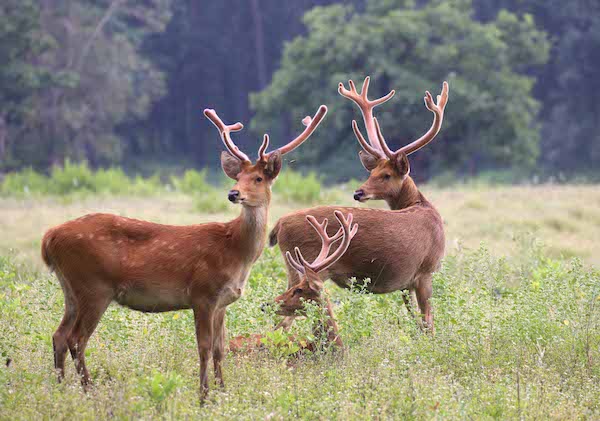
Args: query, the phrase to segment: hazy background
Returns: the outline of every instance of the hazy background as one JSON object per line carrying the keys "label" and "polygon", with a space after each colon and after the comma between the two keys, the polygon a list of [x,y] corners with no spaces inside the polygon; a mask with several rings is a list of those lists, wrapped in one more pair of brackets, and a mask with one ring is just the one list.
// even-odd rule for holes
{"label": "hazy background", "polygon": [[600,163],[599,105],[596,96],[600,89],[600,3],[593,0],[460,0],[440,1],[384,0],[327,1],[223,0],[219,1],[163,0],[2,0],[0,12],[0,174],[30,166],[44,172],[68,158],[74,161],[87,160],[91,167],[121,166],[131,173],[178,172],[185,168],[217,168],[220,144],[215,128],[202,116],[203,107],[214,107],[226,122],[242,121],[247,128],[234,139],[253,157],[265,130],[272,135],[273,147],[284,143],[301,131],[300,119],[324,103],[331,107],[328,116],[313,138],[293,155],[292,169],[315,169],[329,182],[365,175],[355,155],[359,147],[351,131],[351,118],[361,118],[355,105],[337,94],[337,83],[352,78],[359,83],[365,75],[372,75],[371,98],[396,88],[397,96],[376,111],[389,144],[397,147],[423,134],[433,118],[421,101],[425,90],[438,94],[443,80],[450,82],[450,98],[442,131],[432,146],[412,157],[413,175],[420,179],[452,180],[484,173],[505,181],[577,177],[595,178],[594,170]]}

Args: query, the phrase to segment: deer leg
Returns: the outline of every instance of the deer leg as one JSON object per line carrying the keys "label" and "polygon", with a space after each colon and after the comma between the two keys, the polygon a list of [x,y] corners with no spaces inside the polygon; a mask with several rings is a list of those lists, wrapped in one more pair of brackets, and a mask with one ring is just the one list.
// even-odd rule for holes
{"label": "deer leg", "polygon": [[429,300],[432,294],[432,273],[421,274],[418,280],[417,288],[415,290],[416,296],[421,314],[423,319],[425,329],[434,334],[434,321],[431,304]]}
{"label": "deer leg", "polygon": [[76,309],[66,307],[64,315],[57,329],[53,335],[54,366],[57,373],[57,381],[60,383],[64,377],[64,368],[66,356],[69,349],[67,338],[67,334],[72,328],[75,321],[76,313]]}
{"label": "deer leg", "polygon": [[65,308],[63,317],[57,329],[53,335],[54,366],[57,373],[57,380],[60,383],[64,377],[64,368],[66,356],[69,349],[67,338],[69,332],[71,331],[76,319],[77,312],[77,308],[63,277],[59,274],[58,269],[56,272],[63,288],[65,304]]}
{"label": "deer leg", "polygon": [[402,292],[402,297],[405,305],[410,316],[414,318],[419,328],[423,329],[423,325],[421,321],[420,317],[417,313],[419,309],[418,303],[416,297],[416,293],[414,289],[410,289]]}
{"label": "deer leg", "polygon": [[418,308],[415,291],[414,289],[410,289],[408,290],[404,290],[402,293],[402,297],[405,305],[409,314],[414,314],[414,313]]}
{"label": "deer leg", "polygon": [[212,349],[213,339],[213,331],[215,312],[214,306],[206,302],[202,302],[193,307],[198,348],[200,363],[200,395],[202,403],[208,394],[209,389],[208,382],[208,376],[207,369]]}
{"label": "deer leg", "polygon": [[215,379],[218,386],[224,389],[224,383],[221,363],[224,355],[225,339],[225,316],[226,310],[223,308],[216,311],[213,323],[213,337],[212,350]]}
{"label": "deer leg", "polygon": [[105,296],[100,292],[94,291],[94,293],[78,302],[78,310],[76,319],[72,328],[67,337],[67,343],[73,359],[75,362],[77,371],[81,378],[82,384],[85,390],[90,383],[89,373],[86,367],[85,360],[85,351],[88,341],[109,304],[111,300],[111,296]]}

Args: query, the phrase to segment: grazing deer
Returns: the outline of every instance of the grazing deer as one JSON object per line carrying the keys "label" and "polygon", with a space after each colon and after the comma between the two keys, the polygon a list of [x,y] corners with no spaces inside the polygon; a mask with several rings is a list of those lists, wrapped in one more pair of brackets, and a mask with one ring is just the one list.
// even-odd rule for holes
{"label": "grazing deer", "polygon": [[307,127],[296,139],[274,151],[266,153],[270,137],[266,134],[259,150],[259,158],[254,164],[232,141],[230,133],[243,129],[243,124],[225,125],[212,109],[204,110],[204,114],[217,128],[227,151],[221,153],[221,164],[225,174],[237,182],[228,195],[229,201],[242,205],[241,216],[227,223],[209,223],[186,226],[169,226],[107,214],[90,214],[50,229],[44,236],[41,249],[43,260],[58,276],[65,298],[65,311],[62,321],[53,336],[55,366],[60,381],[63,377],[66,353],[69,349],[85,387],[90,381],[85,362],[85,347],[105,310],[112,301],[135,310],[146,312],[161,312],[185,309],[193,309],[200,362],[201,395],[203,399],[208,391],[207,365],[212,354],[216,383],[223,385],[221,362],[223,357],[226,307],[241,296],[252,265],[262,253],[265,244],[269,204],[271,200],[271,186],[282,166],[282,156],[298,147],[313,133],[327,112],[327,107],[321,106],[313,118],[307,117],[302,121]]}
{"label": "grazing deer", "polygon": [[[322,279],[330,279],[340,287],[350,288],[349,278],[370,279],[367,289],[374,293],[387,293],[400,290],[409,291],[415,294],[423,321],[421,326],[433,332],[433,316],[429,300],[432,293],[432,273],[438,269],[444,253],[445,241],[442,217],[418,189],[409,174],[410,167],[407,155],[415,152],[431,142],[440,130],[448,97],[448,84],[444,82],[442,92],[435,103],[430,93],[426,92],[425,105],[434,115],[432,126],[424,136],[395,151],[391,151],[384,139],[377,121],[373,115],[373,108],[387,101],[394,95],[394,91],[379,99],[369,100],[367,96],[369,81],[368,76],[359,95],[352,80],[348,91],[340,82],[339,93],[355,102],[360,107],[367,130],[369,142],[364,139],[354,120],[352,125],[357,138],[364,151],[359,152],[361,162],[370,173],[369,179],[353,194],[356,200],[362,202],[372,199],[385,200],[392,210],[356,208],[341,208],[345,212],[352,212],[356,221],[361,227],[361,231],[344,256],[320,275]],[[328,217],[339,207],[322,206],[291,213],[281,218],[270,234],[271,247],[279,243],[281,252],[286,254],[298,245],[310,259],[318,255],[319,245],[315,239],[306,235],[303,220],[309,214],[321,219]],[[289,288],[299,283],[300,279],[294,265],[287,261]],[[294,319],[290,315],[276,327],[288,328]],[[410,312],[411,304],[405,296],[405,302]]]}
{"label": "grazing deer", "polygon": [[[328,221],[326,217],[322,223],[318,223],[315,217],[307,214],[306,219],[318,234],[321,241],[321,250],[312,263],[308,263],[297,246],[294,250],[296,260],[288,250],[286,254],[287,262],[298,274],[299,282],[274,299],[279,306],[277,314],[285,316],[294,316],[299,312],[303,312],[305,301],[311,301],[319,305],[326,305],[327,317],[325,321],[321,320],[316,323],[313,329],[314,341],[302,345],[300,349],[307,349],[313,352],[318,349],[318,345],[323,334],[327,334],[327,342],[332,343],[339,348],[343,348],[343,343],[338,334],[338,327],[335,321],[331,304],[328,297],[323,297],[324,282],[319,274],[337,262],[346,252],[358,230],[358,224],[352,226],[353,216],[351,212],[345,219],[341,211],[337,210],[333,213],[341,226],[336,234],[330,238],[326,231]],[[256,334],[247,337],[237,337],[231,340],[229,348],[234,352],[239,352],[263,347],[262,335]],[[340,240],[342,240],[336,251],[329,255],[331,246]],[[295,341],[294,337],[290,335],[290,340]]]}

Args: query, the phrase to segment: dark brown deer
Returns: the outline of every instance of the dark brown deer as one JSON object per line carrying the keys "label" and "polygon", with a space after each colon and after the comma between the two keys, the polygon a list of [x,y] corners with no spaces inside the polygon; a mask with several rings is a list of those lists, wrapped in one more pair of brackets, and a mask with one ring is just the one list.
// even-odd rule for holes
{"label": "dark brown deer", "polygon": [[237,181],[228,195],[229,201],[243,205],[240,216],[227,223],[209,223],[187,226],[169,226],[107,214],[90,214],[50,229],[44,236],[41,249],[43,260],[57,275],[65,296],[65,314],[53,337],[55,366],[60,381],[63,377],[66,353],[69,349],[85,387],[90,381],[85,362],[85,347],[104,312],[112,301],[142,312],[161,312],[185,309],[193,309],[200,362],[201,395],[203,399],[208,391],[207,365],[212,354],[216,382],[223,386],[222,364],[225,328],[224,319],[226,307],[241,296],[252,265],[262,253],[265,243],[272,184],[281,169],[282,156],[302,144],[314,131],[326,114],[327,108],[322,105],[314,117],[302,120],[307,127],[300,136],[277,150],[266,154],[269,138],[265,134],[257,162],[253,163],[232,141],[230,133],[243,129],[243,124],[225,125],[213,110],[207,109],[203,113],[217,127],[228,152],[221,153],[221,164],[226,175]]}
{"label": "dark brown deer", "polygon": [[[325,218],[321,224],[311,215],[307,215],[306,219],[318,234],[321,241],[321,250],[312,263],[308,263],[298,247],[294,247],[295,259],[290,252],[286,252],[287,263],[298,273],[299,282],[274,299],[278,307],[277,314],[285,316],[294,316],[305,311],[305,302],[310,301],[327,308],[327,319],[319,320],[312,330],[316,341],[301,344],[300,348],[314,352],[318,348],[322,336],[326,335],[327,342],[334,344],[336,347],[343,348],[343,343],[340,338],[329,298],[323,296],[324,282],[320,274],[340,259],[346,252],[358,230],[358,223],[352,226],[353,216],[350,212],[345,219],[341,211],[335,210],[334,215],[341,226],[336,234],[331,237],[325,232],[329,221]],[[248,337],[239,336],[231,340],[229,348],[234,352],[242,352],[262,348],[264,335],[255,334]],[[331,247],[340,240],[342,240],[336,251],[330,254]],[[296,337],[290,336],[290,341],[296,341]]]}
{"label": "dark brown deer", "polygon": [[[349,91],[340,82],[339,93],[355,102],[361,110],[367,130],[369,142],[364,139],[355,121],[351,124],[363,150],[359,154],[362,164],[371,173],[368,179],[354,194],[354,198],[361,202],[373,199],[385,200],[392,210],[323,206],[290,213],[279,220],[270,234],[271,247],[279,243],[282,254],[287,254],[296,246],[304,250],[307,257],[312,258],[318,255],[319,243],[306,234],[303,221],[308,214],[320,218],[330,217],[336,209],[353,213],[355,220],[362,228],[344,256],[321,275],[322,280],[328,278],[341,287],[350,288],[349,278],[370,279],[366,289],[374,293],[387,293],[400,290],[415,294],[423,321],[420,325],[433,332],[434,325],[430,299],[432,292],[432,273],[438,270],[444,253],[445,241],[442,217],[418,189],[410,176],[410,167],[407,155],[415,152],[431,142],[440,130],[448,97],[448,84],[444,82],[442,92],[435,103],[430,93],[426,92],[425,105],[434,115],[433,124],[425,135],[411,143],[395,151],[390,150],[373,115],[373,108],[387,101],[394,95],[394,91],[377,100],[369,100],[367,96],[370,77],[366,77],[360,95],[351,80]],[[287,261],[289,288],[298,285],[300,279],[293,265]],[[277,326],[287,328],[294,321],[292,316],[286,318]],[[413,306],[405,296],[405,302],[409,310]]]}

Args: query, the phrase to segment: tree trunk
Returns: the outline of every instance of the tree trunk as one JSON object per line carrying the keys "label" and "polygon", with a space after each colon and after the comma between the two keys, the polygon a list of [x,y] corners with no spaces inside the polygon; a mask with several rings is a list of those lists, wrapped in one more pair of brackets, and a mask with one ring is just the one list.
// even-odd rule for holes
{"label": "tree trunk", "polygon": [[263,28],[262,19],[260,7],[257,0],[251,0],[251,6],[254,25],[256,58],[257,70],[257,76],[259,84],[259,89],[261,90],[267,85],[267,74],[265,58],[264,29]]}
{"label": "tree trunk", "polygon": [[0,165],[4,161],[7,153],[7,144],[8,132],[5,113],[0,113]]}

